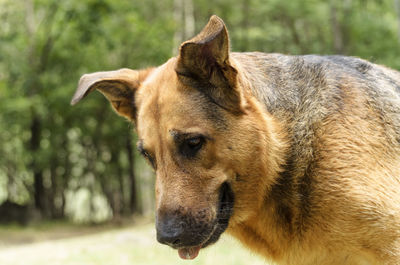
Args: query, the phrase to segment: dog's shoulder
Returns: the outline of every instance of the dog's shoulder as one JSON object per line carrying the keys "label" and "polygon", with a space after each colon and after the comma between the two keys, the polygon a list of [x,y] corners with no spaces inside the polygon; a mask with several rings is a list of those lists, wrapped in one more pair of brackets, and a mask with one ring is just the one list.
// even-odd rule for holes
{"label": "dog's shoulder", "polygon": [[[232,58],[237,61],[243,72],[243,76],[249,80],[251,93],[265,105],[266,110],[279,120],[288,132],[290,144],[290,154],[287,159],[287,164],[276,186],[272,189],[274,196],[285,196],[288,200],[282,209],[292,209],[294,204],[303,209],[305,216],[310,203],[307,198],[312,198],[306,194],[312,193],[311,180],[315,171],[310,169],[317,167],[315,158],[320,150],[315,146],[327,135],[323,134],[329,130],[329,135],[338,139],[367,138],[372,140],[373,128],[380,128],[385,137],[379,140],[399,148],[400,130],[400,72],[355,57],[310,55],[298,56],[291,56],[280,54],[250,53],[235,53]],[[299,192],[302,199],[298,206],[294,201]],[[348,123],[357,124],[346,132],[341,128],[348,128]],[[300,183],[299,187],[295,188],[294,183]],[[326,124],[331,124],[333,128],[328,128]]]}

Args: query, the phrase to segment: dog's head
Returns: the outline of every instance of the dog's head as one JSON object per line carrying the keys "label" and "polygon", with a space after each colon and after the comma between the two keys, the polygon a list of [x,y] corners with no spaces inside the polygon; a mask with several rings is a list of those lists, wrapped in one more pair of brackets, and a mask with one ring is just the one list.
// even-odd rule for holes
{"label": "dog's head", "polygon": [[108,98],[116,112],[135,123],[138,136],[138,149],[156,171],[156,221],[158,241],[177,249],[182,258],[195,258],[201,248],[216,242],[225,229],[239,223],[251,215],[255,215],[262,204],[267,190],[274,180],[273,175],[278,167],[276,136],[274,129],[274,121],[262,111],[262,107],[251,97],[246,79],[241,73],[240,67],[230,56],[228,35],[225,25],[220,18],[213,16],[199,35],[181,45],[179,55],[158,67],[139,71],[126,69],[108,72],[99,72],[82,76],[71,104],[76,103],[90,92],[96,89],[100,91]]}

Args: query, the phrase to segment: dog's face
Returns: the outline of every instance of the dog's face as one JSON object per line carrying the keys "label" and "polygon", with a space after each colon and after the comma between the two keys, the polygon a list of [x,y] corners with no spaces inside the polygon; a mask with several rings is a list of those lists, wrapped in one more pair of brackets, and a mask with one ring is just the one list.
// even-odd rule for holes
{"label": "dog's face", "polygon": [[229,40],[225,26],[221,19],[214,16],[198,36],[182,44],[179,56],[156,68],[138,71],[126,69],[116,71],[95,73],[82,77],[72,103],[76,103],[94,89],[100,90],[110,101],[115,110],[135,123],[138,136],[138,149],[156,171],[156,224],[158,241],[177,249],[182,258],[195,258],[201,248],[217,241],[228,226],[233,226],[257,210],[266,191],[265,187],[272,183],[272,177],[257,178],[260,172],[269,172],[269,168],[277,167],[272,162],[270,150],[264,146],[272,145],[273,137],[268,137],[268,118],[262,112],[257,104],[246,96],[245,83],[240,81],[239,73],[229,56]]}
{"label": "dog's face", "polygon": [[151,73],[136,96],[137,114],[138,149],[154,168],[156,173],[157,238],[159,242],[178,248],[182,258],[194,258],[200,248],[216,241],[226,228],[233,209],[234,197],[224,163],[226,159],[216,150],[222,150],[227,147],[219,140],[224,137],[223,125],[225,113],[200,92],[183,84],[175,72],[176,58],[171,60]]}

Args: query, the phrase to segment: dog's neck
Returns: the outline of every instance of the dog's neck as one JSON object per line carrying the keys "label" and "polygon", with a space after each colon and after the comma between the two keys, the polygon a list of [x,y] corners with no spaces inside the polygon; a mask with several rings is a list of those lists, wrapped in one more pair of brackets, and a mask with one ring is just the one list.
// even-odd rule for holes
{"label": "dog's neck", "polygon": [[[259,62],[264,55],[264,60],[274,60],[274,55],[268,57],[269,55],[257,53],[232,54],[234,63],[239,70],[239,84],[243,87],[248,98],[254,98],[259,104],[255,104],[264,112],[264,119],[267,125],[263,130],[269,140],[265,145],[265,148],[274,150],[266,151],[266,156],[272,153],[278,156],[273,158],[269,157],[266,161],[272,161],[278,165],[266,167],[263,178],[273,178],[273,184],[266,184],[264,201],[258,205],[257,214],[234,226],[230,231],[233,235],[264,255],[268,252],[268,256],[278,259],[283,254],[281,249],[277,249],[273,246],[289,246],[295,237],[301,234],[304,228],[309,211],[308,207],[308,191],[302,183],[309,179],[307,175],[308,167],[302,167],[298,165],[305,165],[312,166],[312,144],[300,139],[299,132],[307,131],[307,128],[296,128],[295,115],[296,101],[288,102],[284,94],[285,89],[285,84],[280,84],[277,73],[284,70],[278,69],[279,65],[275,67],[273,76],[267,74],[273,72],[259,69]],[[297,152],[301,148],[306,148],[310,150],[309,157],[298,156],[299,153],[306,154],[308,152]],[[265,226],[270,227],[267,231]]]}

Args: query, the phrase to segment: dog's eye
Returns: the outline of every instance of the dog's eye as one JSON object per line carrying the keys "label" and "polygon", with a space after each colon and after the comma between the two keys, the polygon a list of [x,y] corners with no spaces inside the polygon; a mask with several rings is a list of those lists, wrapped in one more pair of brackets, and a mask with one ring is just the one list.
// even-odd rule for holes
{"label": "dog's eye", "polygon": [[204,137],[200,136],[195,136],[197,137],[193,137],[185,139],[182,143],[180,147],[180,152],[185,156],[189,158],[193,158],[202,147],[204,145],[205,141]]}
{"label": "dog's eye", "polygon": [[144,150],[144,151],[141,152],[141,153],[145,158],[149,158],[150,156],[148,152]]}
{"label": "dog's eye", "polygon": [[148,160],[149,162],[154,169],[156,169],[156,164],[154,158],[149,154],[147,150],[145,150],[143,146],[143,142],[141,139],[138,143],[137,148],[138,150],[144,158],[146,158],[147,162]]}
{"label": "dog's eye", "polygon": [[153,168],[156,169],[156,164],[154,159],[147,151],[143,151],[141,154],[148,160]]}
{"label": "dog's eye", "polygon": [[186,144],[192,149],[195,149],[200,147],[202,143],[202,138],[200,137],[193,137],[195,138],[191,138],[186,140]]}

